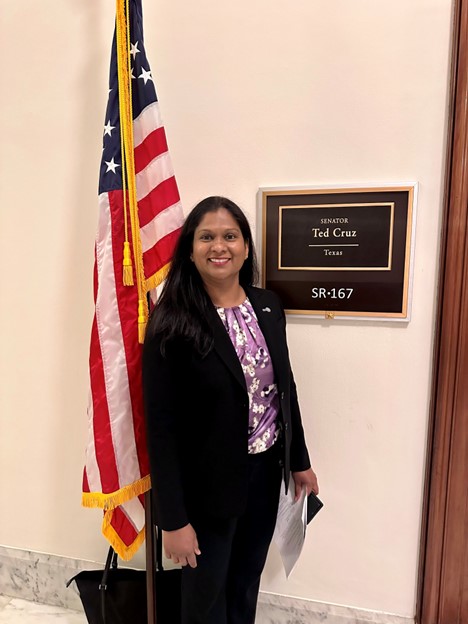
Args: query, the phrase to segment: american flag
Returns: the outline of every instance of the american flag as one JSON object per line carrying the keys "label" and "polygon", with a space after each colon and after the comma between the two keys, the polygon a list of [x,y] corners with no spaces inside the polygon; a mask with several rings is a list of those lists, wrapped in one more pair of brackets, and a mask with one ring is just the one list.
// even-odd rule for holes
{"label": "american flag", "polygon": [[[89,431],[83,482],[83,505],[104,508],[103,533],[123,559],[130,559],[144,540],[144,492],[150,488],[149,468],[146,447],[141,380],[141,346],[138,341],[138,287],[123,285],[124,213],[116,34],[114,34],[111,59],[109,93],[103,136],[103,148],[99,184],[99,213],[95,252],[95,315],[92,328],[90,354],[90,394],[88,408]],[[139,224],[146,291],[154,298],[156,287],[164,279],[183,220],[183,213],[162,123],[152,73],[144,50],[141,0],[130,0],[129,7],[131,73],[135,169]],[[132,237],[128,236],[130,243],[133,256]]]}

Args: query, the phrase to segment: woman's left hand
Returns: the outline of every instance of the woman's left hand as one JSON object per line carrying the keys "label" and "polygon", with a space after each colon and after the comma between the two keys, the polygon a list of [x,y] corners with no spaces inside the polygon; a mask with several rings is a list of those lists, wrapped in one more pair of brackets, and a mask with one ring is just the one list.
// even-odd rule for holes
{"label": "woman's left hand", "polygon": [[313,492],[317,495],[319,493],[319,489],[317,477],[315,473],[312,468],[308,468],[310,469],[304,471],[292,472],[292,476],[295,484],[295,503],[300,499],[303,487],[307,488],[306,489],[306,496]]}

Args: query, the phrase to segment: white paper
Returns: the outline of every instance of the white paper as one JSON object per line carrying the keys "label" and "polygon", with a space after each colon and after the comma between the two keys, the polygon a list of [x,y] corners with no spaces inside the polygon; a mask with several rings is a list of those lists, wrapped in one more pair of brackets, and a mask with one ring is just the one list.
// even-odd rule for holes
{"label": "white paper", "polygon": [[281,486],[281,491],[277,519],[273,540],[278,547],[288,579],[295,566],[298,560],[304,544],[307,524],[307,500],[305,487],[303,488],[300,499],[294,504],[295,489],[294,482],[291,477],[287,495]]}

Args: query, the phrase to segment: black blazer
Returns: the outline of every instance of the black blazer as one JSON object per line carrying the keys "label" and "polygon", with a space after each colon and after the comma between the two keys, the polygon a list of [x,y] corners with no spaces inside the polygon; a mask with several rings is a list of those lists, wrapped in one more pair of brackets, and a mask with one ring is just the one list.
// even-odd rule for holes
{"label": "black blazer", "polygon": [[[187,341],[175,340],[166,345],[165,358],[160,354],[160,340],[158,336],[146,341],[143,352],[143,379],[148,445],[155,509],[156,524],[166,530],[174,530],[186,525],[194,516],[233,517],[242,513],[246,503],[248,464],[247,444],[248,434],[248,396],[243,372],[235,350],[218,314],[213,306],[211,323],[214,334],[214,348],[204,359],[195,353]],[[290,472],[309,469],[310,463],[305,441],[295,385],[290,365],[285,330],[286,325],[284,312],[278,297],[270,291],[252,287],[245,289],[256,314],[270,352],[281,405],[280,418],[281,428],[282,459],[286,488]]]}

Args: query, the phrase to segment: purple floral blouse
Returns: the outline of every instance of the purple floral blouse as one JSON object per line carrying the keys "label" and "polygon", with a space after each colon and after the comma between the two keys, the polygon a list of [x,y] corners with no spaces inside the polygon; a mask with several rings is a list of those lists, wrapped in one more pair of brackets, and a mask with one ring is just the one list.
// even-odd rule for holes
{"label": "purple floral blouse", "polygon": [[279,403],[277,387],[274,381],[274,372],[266,341],[260,329],[256,315],[248,298],[241,305],[230,308],[215,307],[229,335],[235,349],[244,373],[249,399],[248,454],[254,454],[262,452],[273,446],[278,437],[277,418],[279,410]]}

